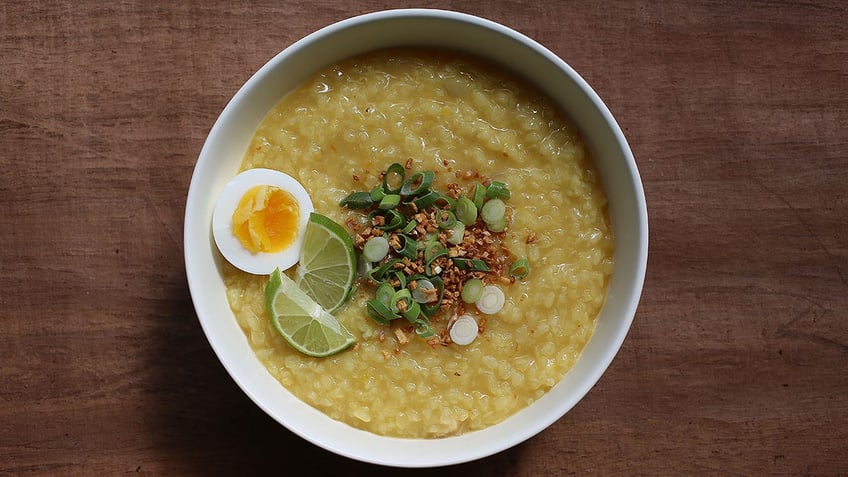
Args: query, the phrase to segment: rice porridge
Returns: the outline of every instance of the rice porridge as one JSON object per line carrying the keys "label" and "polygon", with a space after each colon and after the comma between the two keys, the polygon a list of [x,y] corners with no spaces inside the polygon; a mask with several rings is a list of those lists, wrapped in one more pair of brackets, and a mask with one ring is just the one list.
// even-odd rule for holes
{"label": "rice porridge", "polygon": [[365,303],[374,292],[361,285],[335,317],[358,338],[355,347],[327,358],[311,358],[291,348],[272,326],[264,305],[264,289],[269,277],[246,274],[224,263],[224,273],[229,303],[254,352],[272,375],[294,395],[333,418],[380,435],[435,439],[492,426],[533,402],[563,378],[591,337],[613,267],[614,236],[606,211],[606,196],[577,131],[545,97],[516,79],[475,60],[447,53],[413,50],[387,50],[358,57],[328,68],[282,98],[258,127],[242,163],[242,170],[261,167],[281,170],[298,179],[311,196],[316,211],[344,224],[351,214],[338,203],[352,191],[372,187],[389,164],[410,162],[414,169],[436,172],[435,188],[453,182],[467,189],[472,172],[508,184],[512,195],[508,202],[510,222],[502,243],[514,255],[528,258],[532,273],[503,289],[507,299],[501,311],[482,320],[480,336],[470,345],[434,345],[414,336],[406,343],[367,316]]}

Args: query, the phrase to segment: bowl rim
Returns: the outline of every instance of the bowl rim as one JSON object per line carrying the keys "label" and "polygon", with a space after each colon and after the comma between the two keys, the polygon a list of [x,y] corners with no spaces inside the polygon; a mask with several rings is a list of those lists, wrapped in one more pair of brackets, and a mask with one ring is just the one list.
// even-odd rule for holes
{"label": "bowl rim", "polygon": [[[641,181],[632,152],[617,122],[601,99],[582,77],[565,62],[545,47],[521,33],[498,23],[473,15],[445,10],[415,8],[378,11],[348,18],[324,27],[291,44],[268,61],[241,86],[216,120],[202,148],[193,172],[186,201],[184,250],[187,279],[196,314],[211,347],[230,376],[248,397],[267,414],[292,432],[310,442],[337,454],[365,462],[397,467],[430,467],[456,464],[482,458],[510,448],[534,436],[564,416],[596,384],[619,350],[632,323],[644,283],[647,262],[648,240],[647,206]],[[262,367],[267,377],[259,376],[255,366],[241,365],[232,357],[242,348],[219,338],[218,331],[208,317],[213,314],[208,302],[211,294],[204,289],[204,271],[196,270],[194,263],[211,258],[203,246],[200,251],[191,244],[205,244],[209,230],[202,230],[204,219],[192,214],[205,201],[211,200],[203,189],[214,157],[215,141],[221,136],[240,104],[250,100],[250,92],[270,74],[299,52],[341,33],[372,23],[396,22],[410,19],[458,23],[491,32],[542,58],[550,64],[579,90],[609,130],[614,148],[626,164],[624,185],[632,188],[633,204],[629,204],[635,225],[632,266],[626,278],[630,291],[618,308],[619,324],[604,331],[608,345],[594,357],[594,364],[567,394],[569,398],[561,402],[555,399],[552,391],[561,386],[572,372],[539,399],[499,424],[460,435],[434,439],[409,439],[381,436],[335,421],[296,398],[274,379],[282,393],[274,393],[274,402],[270,402],[260,383],[274,378]],[[318,424],[317,430],[300,428],[284,410],[296,408]],[[505,425],[528,417],[529,425]],[[384,445],[382,452],[374,452],[371,447],[375,442]],[[333,423],[320,422],[314,412]],[[397,452],[414,446],[415,452]],[[575,367],[585,358],[585,350]],[[434,457],[428,456],[428,452],[440,453]],[[241,337],[249,349],[243,331]]]}

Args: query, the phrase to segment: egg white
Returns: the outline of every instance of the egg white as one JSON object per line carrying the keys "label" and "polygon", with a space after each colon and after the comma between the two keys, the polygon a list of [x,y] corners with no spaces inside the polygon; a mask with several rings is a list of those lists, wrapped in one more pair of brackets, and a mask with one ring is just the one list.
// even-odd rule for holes
{"label": "egg white", "polygon": [[[311,199],[302,185],[295,178],[276,170],[257,168],[242,172],[227,183],[220,194],[213,211],[212,230],[214,239],[220,252],[227,261],[239,269],[248,273],[259,275],[270,274],[277,266],[282,270],[286,270],[298,262],[306,228],[310,214],[314,209]],[[292,244],[283,250],[275,253],[258,252],[254,254],[245,248],[234,234],[232,217],[243,195],[253,187],[260,185],[273,186],[289,192],[296,200],[299,210],[298,234]]]}

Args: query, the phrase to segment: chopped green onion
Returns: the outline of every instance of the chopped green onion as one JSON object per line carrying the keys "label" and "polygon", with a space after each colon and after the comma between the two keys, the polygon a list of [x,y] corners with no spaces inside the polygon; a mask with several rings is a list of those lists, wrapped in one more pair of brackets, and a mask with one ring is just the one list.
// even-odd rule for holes
{"label": "chopped green onion", "polygon": [[387,306],[391,305],[393,297],[395,293],[394,287],[388,282],[383,282],[377,289],[375,293],[375,298],[381,303]]}
{"label": "chopped green onion", "polygon": [[504,202],[499,199],[491,199],[484,204],[481,210],[481,217],[486,224],[492,224],[497,223],[504,218],[506,207]]}
{"label": "chopped green onion", "polygon": [[447,248],[438,241],[432,241],[427,244],[424,250],[424,256],[425,262],[431,262],[437,258],[441,256],[446,256],[448,252]]}
{"label": "chopped green onion", "polygon": [[459,245],[463,241],[465,229],[465,226],[462,222],[458,221],[447,231],[450,235],[447,240],[447,242],[453,245]]}
{"label": "chopped green onion", "polygon": [[431,282],[435,287],[437,291],[437,299],[431,304],[428,302],[422,304],[422,313],[428,317],[435,315],[440,309],[445,290],[445,286],[443,281],[440,277],[436,276],[430,279]]}
{"label": "chopped green onion", "polygon": [[514,277],[518,279],[522,279],[528,276],[530,272],[530,264],[526,258],[521,258],[512,264],[510,268],[509,274]]}
{"label": "chopped green onion", "polygon": [[503,199],[508,200],[511,196],[511,194],[505,183],[497,181],[493,181],[486,190],[486,197],[490,199]]}
{"label": "chopped green onion", "polygon": [[365,209],[373,205],[373,202],[371,198],[371,194],[367,192],[355,192],[340,201],[340,207],[346,207],[351,210]]}
{"label": "chopped green onion", "polygon": [[429,190],[429,188],[435,177],[434,172],[430,171],[425,171],[423,172],[419,172],[414,174],[404,182],[402,188],[401,186],[400,194],[404,196],[414,196],[419,195]]}
{"label": "chopped green onion", "polygon": [[434,336],[435,334],[430,325],[428,321],[424,320],[419,320],[415,323],[416,327],[415,330],[418,335],[422,338],[428,338]]}
{"label": "chopped green onion", "polygon": [[394,270],[394,265],[402,261],[397,258],[390,258],[383,263],[379,266],[375,268],[369,273],[369,277],[376,282],[383,282],[388,276],[390,272]]}
{"label": "chopped green onion", "polygon": [[498,287],[491,285],[484,287],[480,298],[475,304],[479,311],[485,314],[495,314],[501,310],[505,303],[505,297],[503,292]]}
{"label": "chopped green onion", "polygon": [[401,233],[406,234],[407,234],[414,230],[418,223],[416,220],[411,220],[411,221],[407,223],[401,231]]}
{"label": "chopped green onion", "polygon": [[438,276],[443,270],[441,266],[436,264],[435,259],[425,263],[425,270],[431,277]]}
{"label": "chopped green onion", "polygon": [[449,334],[452,342],[463,346],[471,344],[477,337],[479,333],[479,327],[473,316],[469,314],[464,314],[457,319],[452,325],[449,331]]}
{"label": "chopped green onion", "polygon": [[457,201],[455,213],[457,219],[467,226],[474,224],[477,218],[477,208],[473,201],[466,197],[462,197]]}
{"label": "chopped green onion", "polygon": [[451,229],[456,222],[457,224],[457,220],[453,212],[449,210],[441,210],[436,212],[436,221],[439,228],[443,229]]}
{"label": "chopped green onion", "polygon": [[473,202],[476,208],[479,210],[482,208],[485,198],[485,187],[479,182],[475,182],[474,187],[473,198]]}
{"label": "chopped green onion", "polygon": [[[411,293],[415,301],[419,303],[427,303],[430,301],[434,301],[436,295],[426,292],[436,288],[434,284],[428,279],[418,279],[414,281],[415,285],[416,284]],[[411,280],[410,284],[413,283]]]}
{"label": "chopped green onion", "polygon": [[444,195],[440,195],[436,200],[433,205],[440,209],[453,210],[455,206],[456,202],[455,200],[449,197]]}
{"label": "chopped green onion", "polygon": [[[376,227],[381,230],[388,231],[394,230],[403,227],[405,224],[403,215],[393,208],[389,210],[385,211],[384,220],[384,224]],[[376,213],[373,215],[380,215],[380,211],[373,211]]]}
{"label": "chopped green onion", "polygon": [[383,198],[386,194],[382,187],[378,185],[373,189],[372,189],[370,193],[370,197],[373,203],[379,203]]}
{"label": "chopped green onion", "polygon": [[393,319],[400,318],[392,312],[390,308],[382,303],[378,300],[374,299],[366,302],[367,311],[370,317],[379,324],[388,325]]}
{"label": "chopped green onion", "polygon": [[487,228],[492,232],[497,233],[502,232],[506,228],[507,222],[505,217],[497,222],[493,223],[487,223]]}
{"label": "chopped green onion", "polygon": [[485,271],[490,271],[490,269],[484,261],[480,259],[469,259],[456,257],[452,259],[454,264],[458,269],[462,270]]}
{"label": "chopped green onion", "polygon": [[357,272],[360,277],[364,278],[368,278],[370,273],[373,268],[373,264],[369,261],[360,253],[357,259]]}
{"label": "chopped green onion", "polygon": [[[368,191],[354,192],[340,202],[341,207],[360,211],[368,217],[370,230],[379,231],[365,241],[358,256],[358,272],[376,284],[374,299],[365,302],[368,315],[378,323],[388,325],[394,319],[405,318],[421,337],[435,336],[429,319],[440,313],[446,291],[442,275],[453,274],[452,267],[465,271],[465,280],[457,294],[452,288],[450,298],[451,303],[459,296],[467,304],[475,303],[480,313],[497,313],[504,305],[505,298],[500,288],[483,285],[480,272],[491,272],[488,263],[480,258],[450,257],[449,248],[464,243],[466,229],[482,219],[489,231],[497,233],[506,229],[508,216],[505,201],[511,198],[511,193],[505,182],[487,180],[488,187],[476,181],[466,196],[453,199],[454,195],[443,195],[431,189],[436,173],[432,171],[408,172],[401,163],[393,163],[384,170],[380,184]],[[455,344],[469,344],[478,330],[474,318],[469,316],[458,327],[456,318],[451,320],[450,334]],[[509,266],[509,276],[518,279],[527,277],[531,271],[527,258],[519,258]],[[422,211],[433,217],[440,231],[425,233],[412,215]],[[408,274],[408,260],[417,261],[416,268],[424,264],[423,274]]]}
{"label": "chopped green onion", "polygon": [[[398,289],[406,287],[407,283],[407,277],[402,271],[396,270],[390,274],[392,275],[394,282],[390,278],[390,282],[394,288]],[[394,283],[396,280],[397,284]]]}
{"label": "chopped green onion", "polygon": [[390,307],[393,312],[398,313],[402,313],[399,304],[400,301],[405,302],[404,309],[409,309],[409,304],[414,302],[408,289],[404,288],[393,293],[393,295],[390,299]]}
{"label": "chopped green onion", "polygon": [[402,312],[402,314],[409,322],[414,324],[417,320],[421,313],[421,307],[418,302],[414,300],[410,302],[406,311]]}
{"label": "chopped green onion", "polygon": [[382,183],[384,191],[389,194],[399,194],[404,182],[405,172],[404,166],[398,163],[392,163],[387,169],[384,174]]}
{"label": "chopped green onion", "polygon": [[381,200],[378,206],[379,209],[384,210],[393,209],[399,205],[400,201],[400,195],[396,194],[386,194]]}
{"label": "chopped green onion", "polygon": [[441,198],[440,194],[431,190],[415,198],[411,203],[416,210],[420,211],[425,209],[429,207],[435,203],[437,199]]}
{"label": "chopped green onion", "polygon": [[473,278],[464,283],[461,292],[461,298],[464,302],[469,304],[477,302],[481,297],[483,289],[483,283],[481,279]]}
{"label": "chopped green onion", "polygon": [[418,245],[417,241],[406,235],[401,234],[397,236],[400,243],[400,246],[396,250],[400,255],[410,259],[414,259],[417,258],[418,252]]}
{"label": "chopped green onion", "polygon": [[448,249],[442,245],[441,242],[434,242],[432,245],[425,249],[424,253],[425,261],[425,272],[429,275],[438,275],[441,271],[438,266],[434,268],[433,266],[436,260],[441,257],[448,257]]}
{"label": "chopped green onion", "polygon": [[382,236],[376,236],[368,239],[363,247],[362,256],[369,262],[377,262],[383,259],[388,254],[389,248],[388,240]]}

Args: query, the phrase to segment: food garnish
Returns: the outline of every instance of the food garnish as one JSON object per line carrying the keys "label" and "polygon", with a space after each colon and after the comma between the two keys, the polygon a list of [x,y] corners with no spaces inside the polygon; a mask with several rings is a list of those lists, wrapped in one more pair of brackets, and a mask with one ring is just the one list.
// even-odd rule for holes
{"label": "food garnish", "polygon": [[501,289],[493,285],[489,285],[484,287],[479,299],[475,303],[478,310],[485,314],[495,314],[501,310],[505,303],[505,295]]}
{"label": "food garnish", "polygon": [[332,313],[341,307],[351,296],[356,276],[356,257],[353,243],[349,234],[341,225],[322,215],[312,212],[309,218],[296,272],[296,283],[324,309]]}
{"label": "food garnish", "polygon": [[292,347],[310,356],[320,357],[327,356],[343,351],[356,341],[353,335],[331,314],[348,300],[354,288],[356,261],[354,248],[351,238],[341,225],[322,215],[312,212],[306,227],[304,242],[300,255],[299,265],[295,273],[296,281],[292,280],[277,268],[271,274],[265,290],[267,311],[274,327]]}
{"label": "food garnish", "polygon": [[356,342],[355,337],[331,314],[318,304],[277,268],[272,273],[265,291],[267,308],[273,326],[286,341],[297,350],[312,357],[324,357],[338,353],[348,348]]}
{"label": "food garnish", "polygon": [[478,324],[472,315],[468,314],[464,314],[456,319],[450,327],[450,335],[452,342],[463,346],[471,344],[476,338],[479,332]]}
{"label": "food garnish", "polygon": [[[526,259],[515,260],[502,243],[509,221],[506,202],[512,195],[504,182],[486,180],[474,183],[466,191],[458,184],[446,184],[443,190],[433,189],[436,175],[433,171],[417,171],[407,177],[407,167],[395,162],[379,174],[377,184],[370,190],[353,192],[340,201],[340,206],[355,213],[345,223],[353,230],[355,247],[360,251],[360,270],[364,282],[374,289],[374,297],[366,302],[367,313],[377,324],[388,325],[399,318],[407,321],[405,328],[434,344],[471,343],[467,329],[471,326],[466,319],[459,325],[460,341],[454,339],[457,316],[466,314],[466,305],[476,304],[481,313],[495,314],[505,305],[504,293],[492,283],[510,283],[529,274],[529,264]],[[474,325],[474,338],[478,330],[476,319],[468,315]],[[448,325],[433,326],[446,320]]]}
{"label": "food garnish", "polygon": [[530,272],[530,266],[528,261],[526,258],[522,258],[513,263],[509,272],[510,276],[518,279],[522,279],[527,277]]}

